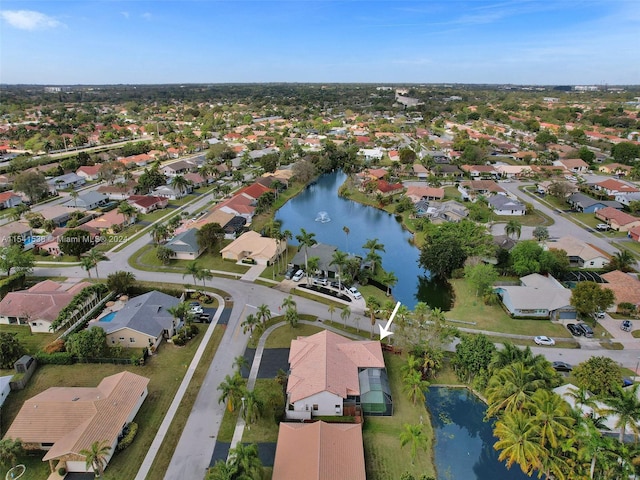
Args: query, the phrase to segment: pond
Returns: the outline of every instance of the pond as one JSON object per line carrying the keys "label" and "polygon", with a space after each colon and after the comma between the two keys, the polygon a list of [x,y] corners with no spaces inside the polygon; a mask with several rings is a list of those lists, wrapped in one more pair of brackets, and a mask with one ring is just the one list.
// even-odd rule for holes
{"label": "pond", "polygon": [[493,435],[493,422],[484,422],[486,405],[472,393],[466,389],[462,388],[430,387],[426,395],[426,404],[430,414],[435,436],[434,454],[438,480],[523,480],[531,478],[522,472],[516,463],[508,470],[503,462],[498,461],[499,452],[492,447],[497,440]]}
{"label": "pond", "polygon": [[[451,308],[452,296],[451,287],[428,281],[428,274],[418,264],[420,250],[410,243],[412,236],[393,215],[373,207],[360,204],[338,196],[338,190],[348,177],[340,171],[322,176],[297,196],[292,199],[276,212],[275,219],[282,221],[282,229],[290,230],[294,236],[293,244],[301,228],[316,235],[315,239],[319,242],[337,246],[340,250],[365,257],[367,252],[362,246],[370,239],[376,238],[385,246],[385,252],[379,252],[384,270],[393,272],[399,280],[393,289],[393,297],[412,310],[418,301],[424,301],[431,306],[447,310]],[[345,234],[344,227],[348,227],[349,233]]]}

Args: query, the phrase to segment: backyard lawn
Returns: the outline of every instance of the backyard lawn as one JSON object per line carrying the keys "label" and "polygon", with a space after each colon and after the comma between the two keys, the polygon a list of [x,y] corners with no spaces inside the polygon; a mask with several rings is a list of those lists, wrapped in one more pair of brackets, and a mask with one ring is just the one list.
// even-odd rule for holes
{"label": "backyard lawn", "polygon": [[571,337],[569,333],[562,325],[553,323],[548,320],[526,320],[512,319],[499,305],[493,306],[486,306],[481,298],[476,297],[475,292],[468,282],[462,279],[450,280],[455,292],[454,307],[444,315],[450,319],[462,320],[476,323],[472,325],[462,324],[458,326],[495,332],[536,336],[537,335],[547,335],[551,337]]}
{"label": "backyard lawn", "polygon": [[[0,327],[0,333],[7,333],[16,334],[18,340],[25,348],[27,353],[32,355],[41,350],[48,344],[54,340],[59,335],[52,333],[32,333],[29,327],[25,325],[10,325],[2,324]],[[1,375],[4,370],[0,370]]]}

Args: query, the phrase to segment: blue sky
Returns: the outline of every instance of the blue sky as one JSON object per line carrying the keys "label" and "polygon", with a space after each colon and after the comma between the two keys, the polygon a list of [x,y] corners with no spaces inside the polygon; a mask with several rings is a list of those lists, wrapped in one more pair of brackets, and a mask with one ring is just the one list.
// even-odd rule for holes
{"label": "blue sky", "polygon": [[536,0],[310,1],[175,0],[137,1],[122,0],[28,1],[3,0],[0,4],[0,83],[73,84],[270,82],[475,83],[558,84],[640,84],[640,0]]}

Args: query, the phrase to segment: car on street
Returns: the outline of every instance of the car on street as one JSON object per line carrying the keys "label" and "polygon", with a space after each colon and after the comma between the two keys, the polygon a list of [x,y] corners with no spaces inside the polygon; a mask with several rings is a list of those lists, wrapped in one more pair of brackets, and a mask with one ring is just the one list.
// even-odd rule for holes
{"label": "car on street", "polygon": [[574,336],[582,336],[582,330],[575,325],[577,324],[569,323],[566,326],[570,333]]}
{"label": "car on street", "polygon": [[622,320],[620,327],[623,331],[630,332],[632,329],[633,325],[631,321],[629,320],[624,320],[623,322]]}
{"label": "car on street", "polygon": [[590,326],[584,323],[579,323],[578,322],[577,327],[581,329],[583,335],[586,337],[590,338],[594,336],[594,332]]}
{"label": "car on street", "polygon": [[553,363],[552,361],[552,366],[556,371],[561,372],[571,372],[573,367],[569,364],[565,362],[559,361],[554,361]]}
{"label": "car on street", "polygon": [[538,336],[534,337],[534,342],[538,345],[542,345],[551,346],[555,345],[555,341],[549,337],[545,336]]}
{"label": "car on street", "polygon": [[292,280],[295,282],[299,282],[304,276],[305,275],[303,270],[300,269],[293,275]]}
{"label": "car on street", "polygon": [[596,229],[600,231],[608,231],[610,228],[611,227],[607,224],[603,223],[600,223],[596,225]]}
{"label": "car on street", "polygon": [[355,299],[359,299],[362,298],[362,294],[354,287],[349,288],[349,290],[351,294]]}

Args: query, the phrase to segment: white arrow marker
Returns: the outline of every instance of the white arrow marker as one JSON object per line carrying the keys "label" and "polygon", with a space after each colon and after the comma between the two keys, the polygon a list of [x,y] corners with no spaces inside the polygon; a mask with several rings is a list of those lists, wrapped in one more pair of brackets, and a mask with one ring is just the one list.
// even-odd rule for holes
{"label": "white arrow marker", "polygon": [[398,310],[400,306],[401,302],[398,301],[393,310],[385,326],[379,325],[380,333],[380,340],[381,340],[393,334],[393,332],[389,331],[389,329]]}

